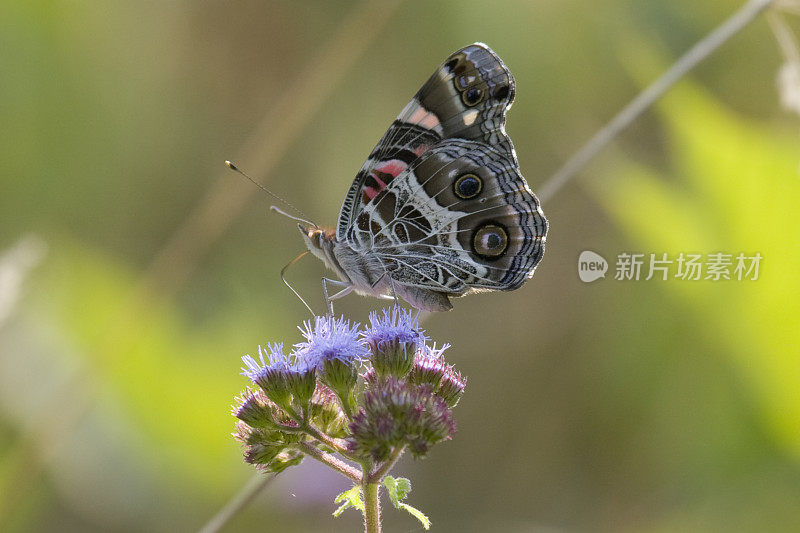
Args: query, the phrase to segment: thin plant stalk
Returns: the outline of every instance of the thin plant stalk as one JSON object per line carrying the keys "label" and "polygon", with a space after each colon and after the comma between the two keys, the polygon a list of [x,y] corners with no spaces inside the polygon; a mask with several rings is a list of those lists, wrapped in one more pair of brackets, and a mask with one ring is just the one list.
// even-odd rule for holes
{"label": "thin plant stalk", "polygon": [[730,39],[746,27],[776,0],[749,0],[747,3],[684,54],[665,72],[655,81],[641,92],[602,128],[582,147],[549,179],[537,190],[537,195],[542,202],[548,201],[576,175],[600,152],[645,111],[649,108],[690,71]]}
{"label": "thin plant stalk", "polygon": [[238,512],[249,504],[265,486],[273,480],[274,476],[255,475],[242,490],[238,493],[213,517],[203,526],[199,533],[216,533],[222,529]]}

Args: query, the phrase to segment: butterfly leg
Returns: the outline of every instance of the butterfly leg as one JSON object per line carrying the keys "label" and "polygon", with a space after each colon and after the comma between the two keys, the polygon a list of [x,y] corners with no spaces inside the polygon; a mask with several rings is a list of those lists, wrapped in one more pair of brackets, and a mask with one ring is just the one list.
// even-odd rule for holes
{"label": "butterfly leg", "polygon": [[[323,277],[322,279],[323,293],[326,305],[326,309],[328,312],[329,316],[333,316],[333,309],[332,300],[340,298],[350,293],[353,289],[353,285],[350,283]],[[334,286],[342,287],[342,289],[334,294],[329,296],[328,287],[329,283]]]}
{"label": "butterfly leg", "polygon": [[389,276],[390,285],[391,291],[391,297],[394,301],[394,303],[395,307],[399,307],[399,302],[397,294],[397,292],[395,289],[393,277]]}
{"label": "butterfly leg", "polygon": [[397,292],[394,288],[394,281],[388,273],[384,273],[376,282],[372,284],[373,287],[377,286],[384,278],[389,278],[389,289],[393,292],[390,294],[381,294],[377,299],[384,300],[394,300],[395,307],[399,306],[400,302],[397,298]]}
{"label": "butterfly leg", "polygon": [[391,294],[382,294],[375,296],[379,299],[384,300],[394,300],[396,307],[398,304],[398,300],[396,292],[394,289],[394,282],[391,277],[388,276],[388,273],[385,273],[372,284],[372,287],[375,288],[383,279],[388,277],[390,285]]}

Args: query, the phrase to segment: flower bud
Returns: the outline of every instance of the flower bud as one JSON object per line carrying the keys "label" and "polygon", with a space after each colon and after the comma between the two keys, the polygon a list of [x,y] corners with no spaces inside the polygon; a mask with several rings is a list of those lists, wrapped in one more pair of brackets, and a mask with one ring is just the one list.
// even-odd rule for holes
{"label": "flower bud", "polygon": [[[268,345],[266,351],[259,347],[259,362],[249,355],[242,358],[246,366],[243,373],[261,388],[266,395],[274,404],[287,411],[291,411],[292,399],[287,380],[287,371],[289,367],[288,359],[283,353],[283,344]],[[267,362],[264,357],[266,353]]]}
{"label": "flower bud", "polygon": [[306,409],[314,393],[316,386],[316,369],[305,361],[297,359],[293,365],[287,368],[285,372],[285,377],[287,388],[294,398],[294,402],[298,408]]}
{"label": "flower bud", "polygon": [[434,391],[438,388],[448,366],[441,354],[449,345],[446,345],[438,351],[434,348],[424,346],[417,352],[414,364],[408,376],[408,380],[413,383],[419,385],[428,384]]}
{"label": "flower bud", "polygon": [[320,384],[317,388],[311,400],[311,418],[314,425],[323,432],[335,438],[342,438],[346,436],[347,420],[338,403],[335,394],[328,388]]}
{"label": "flower bud", "polygon": [[448,366],[444,376],[443,376],[436,394],[446,401],[449,407],[454,407],[458,402],[463,394],[466,384],[466,379],[458,372],[453,369],[453,367]]}
{"label": "flower bud", "polygon": [[354,416],[350,426],[351,436],[348,444],[351,451],[370,456],[379,461],[388,459],[395,447],[407,445],[414,456],[423,456],[433,444],[449,438],[455,433],[455,426],[451,412],[445,400],[434,394],[431,385],[412,385],[390,377],[378,381],[364,393],[361,410]]}
{"label": "flower bud", "polygon": [[295,345],[297,357],[302,357],[310,365],[316,367],[320,380],[336,394],[348,416],[352,413],[355,400],[354,391],[358,376],[358,368],[369,352],[358,337],[358,324],[354,325],[342,318],[326,317],[315,317],[314,325],[308,320],[300,330],[306,341]]}
{"label": "flower bud", "polygon": [[409,374],[409,381],[419,385],[429,385],[436,394],[445,400],[450,407],[455,407],[463,393],[466,383],[466,379],[444,360],[443,353],[450,345],[446,344],[440,348],[424,346],[417,353],[414,366]]}
{"label": "flower bud", "polygon": [[262,391],[254,391],[248,388],[242,392],[240,396],[235,398],[237,404],[232,407],[232,415],[253,428],[273,428],[277,427],[273,413],[274,405]]}
{"label": "flower bud", "polygon": [[264,465],[269,463],[279,455],[284,450],[284,446],[272,444],[257,443],[252,445],[247,446],[244,455],[245,462],[255,465]]}

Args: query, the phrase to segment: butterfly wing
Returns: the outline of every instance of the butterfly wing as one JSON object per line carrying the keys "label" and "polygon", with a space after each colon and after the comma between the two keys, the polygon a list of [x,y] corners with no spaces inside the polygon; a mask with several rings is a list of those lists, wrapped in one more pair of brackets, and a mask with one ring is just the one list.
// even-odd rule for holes
{"label": "butterfly wing", "polygon": [[482,143],[449,138],[425,153],[386,187],[369,207],[363,211],[349,234],[350,241],[356,249],[369,250],[380,258],[392,278],[400,283],[458,296],[470,290],[514,290],[530,277],[543,254],[547,224],[538,202],[512,160],[505,154]]}
{"label": "butterfly wing", "polygon": [[378,256],[401,296],[417,307],[440,311],[450,307],[447,296],[478,290],[510,290],[518,287],[531,276],[543,253],[547,224],[536,198],[520,173],[512,142],[505,133],[505,116],[515,95],[514,78],[498,56],[484,44],[476,43],[454,53],[441,65],[393,123],[357,175],[342,205],[336,235],[353,249]]}
{"label": "butterfly wing", "polygon": [[499,57],[484,43],[474,43],[452,54],[434,73],[399,115],[378,143],[356,176],[344,200],[338,219],[337,239],[344,240],[361,212],[395,178],[425,152],[444,139],[455,138],[481,141],[505,153],[517,165],[513,145],[504,130],[506,112],[513,102],[515,91],[513,76]]}

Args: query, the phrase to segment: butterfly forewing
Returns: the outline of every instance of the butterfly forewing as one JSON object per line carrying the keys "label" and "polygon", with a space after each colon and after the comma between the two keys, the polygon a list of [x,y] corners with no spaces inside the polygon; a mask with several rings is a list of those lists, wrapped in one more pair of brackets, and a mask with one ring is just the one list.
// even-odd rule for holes
{"label": "butterfly forewing", "polygon": [[496,54],[483,43],[475,43],[452,54],[434,73],[403,110],[378,143],[352,183],[343,203],[337,227],[337,237],[343,240],[360,212],[387,184],[416,159],[443,139],[454,138],[482,141],[508,154],[516,166],[513,145],[504,130],[506,112],[513,101],[515,90],[513,76]]}

